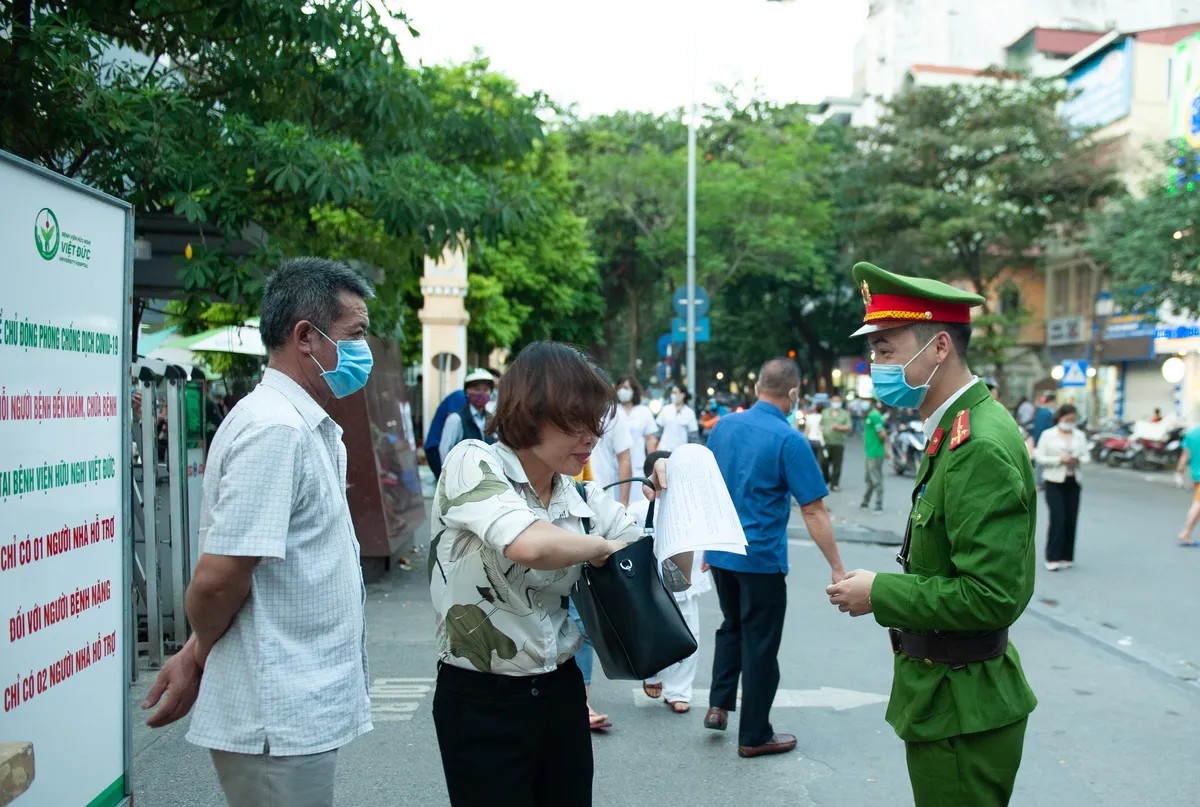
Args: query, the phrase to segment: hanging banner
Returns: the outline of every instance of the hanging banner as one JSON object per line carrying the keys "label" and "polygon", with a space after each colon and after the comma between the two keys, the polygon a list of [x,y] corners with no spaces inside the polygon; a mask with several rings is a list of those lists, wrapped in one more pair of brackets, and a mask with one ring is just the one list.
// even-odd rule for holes
{"label": "hanging banner", "polygon": [[34,775],[14,803],[23,807],[110,807],[129,803],[130,725],[129,713],[131,546],[129,530],[131,436],[127,336],[131,333],[132,211],[127,204],[0,151],[0,243],[5,244],[0,297],[0,527],[0,687],[0,749],[12,742],[32,754]]}

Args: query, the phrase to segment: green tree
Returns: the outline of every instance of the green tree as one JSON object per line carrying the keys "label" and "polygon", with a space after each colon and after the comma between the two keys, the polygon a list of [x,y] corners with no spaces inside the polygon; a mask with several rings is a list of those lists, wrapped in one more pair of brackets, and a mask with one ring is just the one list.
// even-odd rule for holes
{"label": "green tree", "polygon": [[[1111,164],[1101,159],[1102,144],[1071,129],[1058,112],[1067,92],[1058,82],[1044,79],[1015,80],[997,75],[994,82],[921,88],[896,96],[887,106],[878,128],[864,132],[856,168],[866,179],[851,206],[854,237],[860,256],[893,271],[962,283],[991,300],[998,295],[1007,270],[1031,263],[1040,241],[1051,236],[1069,240],[1078,238],[1078,226],[1093,203],[1120,189]],[[975,359],[1001,370],[1024,312],[997,308],[989,302],[978,322]]]}
{"label": "green tree", "polygon": [[[1200,194],[1187,190],[1191,174],[1200,163],[1200,153],[1168,145],[1161,175],[1150,178],[1139,196],[1127,195],[1113,200],[1093,217],[1091,233],[1087,246],[1089,255],[1106,274],[1116,309],[1125,311],[1153,313],[1167,304],[1177,313],[1195,316],[1200,314],[1200,221]],[[1179,173],[1183,176],[1178,187],[1174,179]]]}
{"label": "green tree", "polygon": [[554,134],[534,148],[521,167],[535,182],[533,196],[537,213],[529,217],[517,238],[503,238],[476,251],[469,275],[470,289],[466,302],[472,320],[468,333],[471,350],[485,356],[495,347],[517,349],[531,341],[545,339],[591,344],[600,340],[604,310],[595,258],[589,246],[586,221],[571,211],[570,204],[577,190],[569,175],[568,160],[562,134]]}
{"label": "green tree", "polygon": [[[16,0],[0,10],[0,147],[132,202],[138,214],[175,213],[198,227],[193,257],[181,267],[184,288],[196,298],[214,296],[255,306],[264,272],[284,254],[323,250],[373,267],[381,293],[373,311],[381,334],[395,337],[415,329],[402,315],[412,304],[421,256],[463,235],[478,243],[513,236],[535,209],[531,177],[510,167],[521,162],[542,133],[539,95],[523,96],[481,58],[455,68],[413,68],[405,65],[388,22],[404,23],[403,14],[380,3],[334,0],[311,4],[256,0],[144,0],[73,3],[62,0]],[[259,246],[247,258],[233,259],[224,240],[203,237],[202,224],[217,226],[227,239],[248,238]]]}
{"label": "green tree", "polygon": [[[570,123],[564,133],[572,178],[576,184],[574,212],[587,221],[604,306],[597,312],[603,330],[591,344],[598,357],[616,373],[637,373],[638,358],[655,359],[653,344],[662,328],[669,328],[670,278],[685,265],[685,244],[680,234],[686,226],[686,129],[679,117],[623,112]],[[619,356],[613,349],[625,348]]]}

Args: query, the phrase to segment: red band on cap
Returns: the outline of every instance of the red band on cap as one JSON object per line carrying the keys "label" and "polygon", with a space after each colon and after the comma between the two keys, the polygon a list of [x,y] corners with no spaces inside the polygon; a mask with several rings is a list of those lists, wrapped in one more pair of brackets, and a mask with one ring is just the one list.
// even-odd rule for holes
{"label": "red band on cap", "polygon": [[967,323],[971,322],[969,305],[961,303],[948,303],[899,295],[873,294],[867,307],[864,322],[868,323],[880,320],[896,320],[931,321],[955,323]]}

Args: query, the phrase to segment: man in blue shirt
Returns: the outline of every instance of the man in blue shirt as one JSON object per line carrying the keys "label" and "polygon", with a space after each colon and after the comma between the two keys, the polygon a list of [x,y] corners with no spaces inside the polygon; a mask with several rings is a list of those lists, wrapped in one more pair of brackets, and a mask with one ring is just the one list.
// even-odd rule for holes
{"label": "man in blue shirt", "polygon": [[793,495],[799,503],[807,529],[831,567],[835,584],[845,575],[823,498],[829,494],[816,459],[806,438],[788,424],[787,416],[797,404],[800,375],[796,363],[788,359],[772,359],[762,366],[756,388],[757,402],[751,409],[721,418],[708,440],[749,542],[746,556],[722,552],[705,552],[705,565],[711,569],[724,619],[716,634],[710,706],[703,725],[709,729],[726,730],[729,712],[736,708],[739,676],[742,680],[742,713],[739,725],[739,756],[750,757],[788,752],[796,747],[795,736],[775,733],[768,717],[780,679],[778,659],[787,600],[785,579],[788,569],[787,529]]}
{"label": "man in blue shirt", "polygon": [[442,466],[442,459],[439,448],[442,434],[447,417],[453,412],[457,412],[467,406],[468,402],[466,394],[463,390],[456,390],[446,397],[438,407],[431,422],[424,446],[426,457],[435,480],[439,479]]}

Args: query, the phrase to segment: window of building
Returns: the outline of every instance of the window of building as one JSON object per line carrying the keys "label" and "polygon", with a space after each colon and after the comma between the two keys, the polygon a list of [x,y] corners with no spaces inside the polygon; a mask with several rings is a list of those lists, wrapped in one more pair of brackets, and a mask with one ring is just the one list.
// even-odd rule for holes
{"label": "window of building", "polygon": [[1064,317],[1070,313],[1070,271],[1068,267],[1057,267],[1051,271],[1052,310],[1054,317]]}
{"label": "window of building", "polygon": [[1097,292],[1095,273],[1088,267],[1080,267],[1076,271],[1076,307],[1071,313],[1087,316],[1091,316],[1094,312],[1095,301]]}

